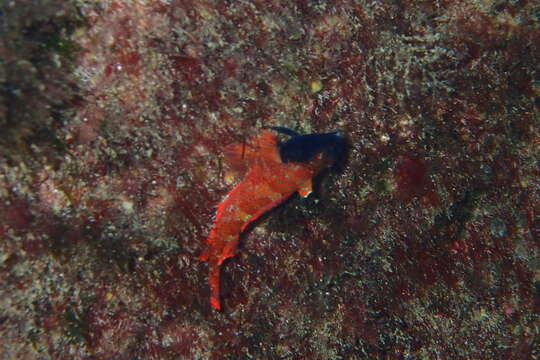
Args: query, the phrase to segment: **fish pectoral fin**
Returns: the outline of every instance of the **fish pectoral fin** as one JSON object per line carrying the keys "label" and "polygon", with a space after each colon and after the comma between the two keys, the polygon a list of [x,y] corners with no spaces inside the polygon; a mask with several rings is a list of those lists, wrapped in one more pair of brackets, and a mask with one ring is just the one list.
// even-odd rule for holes
{"label": "fish pectoral fin", "polygon": [[312,186],[312,182],[313,181],[309,180],[307,182],[303,184],[301,188],[298,190],[299,194],[303,197],[305,197],[309,196],[312,192],[313,191]]}

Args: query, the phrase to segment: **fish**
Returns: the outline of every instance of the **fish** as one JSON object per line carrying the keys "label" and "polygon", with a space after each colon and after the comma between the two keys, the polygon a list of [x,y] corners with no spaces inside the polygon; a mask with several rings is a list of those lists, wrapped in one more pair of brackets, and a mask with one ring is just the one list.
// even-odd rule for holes
{"label": "fish", "polygon": [[[258,135],[239,143],[230,144],[224,148],[225,160],[232,169],[247,169],[246,175],[225,197],[218,205],[212,227],[206,240],[206,247],[198,258],[208,263],[208,283],[210,290],[210,305],[217,310],[221,310],[220,293],[220,272],[223,261],[235,255],[241,235],[252,222],[296,193],[306,198],[313,190],[312,179],[323,170],[334,166],[342,161],[345,147],[344,136],[338,131],[327,133],[302,135],[285,127],[273,126],[262,128]],[[278,132],[290,137],[283,143],[278,140]]]}

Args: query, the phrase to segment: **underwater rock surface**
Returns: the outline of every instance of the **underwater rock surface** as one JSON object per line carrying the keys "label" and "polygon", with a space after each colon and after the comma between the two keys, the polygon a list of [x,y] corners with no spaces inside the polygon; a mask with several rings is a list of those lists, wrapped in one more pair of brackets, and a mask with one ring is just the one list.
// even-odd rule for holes
{"label": "underwater rock surface", "polygon": [[[540,271],[539,248],[540,5],[534,1],[271,1],[109,0],[99,1],[19,0],[0,3],[0,358],[157,359],[375,359],[520,359],[539,358]],[[207,265],[197,260],[211,226],[214,208],[234,183],[223,161],[222,148],[256,134],[262,126],[285,126],[302,133],[343,131],[351,146],[343,171],[327,173],[309,199],[296,197],[276,209],[243,236],[239,253],[222,267],[222,312],[213,311],[208,302]]]}

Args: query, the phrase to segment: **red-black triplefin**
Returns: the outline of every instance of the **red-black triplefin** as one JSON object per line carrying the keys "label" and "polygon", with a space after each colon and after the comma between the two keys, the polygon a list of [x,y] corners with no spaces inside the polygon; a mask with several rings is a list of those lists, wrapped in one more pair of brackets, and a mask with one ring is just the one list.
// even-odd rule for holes
{"label": "red-black triplefin", "polygon": [[[341,161],[344,151],[344,136],[339,132],[302,135],[283,127],[268,127],[246,142],[231,144],[225,148],[226,159],[233,166],[245,165],[248,169],[246,177],[232,189],[218,206],[213,226],[206,241],[206,248],[199,258],[208,262],[209,270],[210,302],[212,307],[219,310],[221,306],[219,297],[220,267],[225,259],[234,256],[241,234],[249,224],[266,212],[285,200],[296,192],[305,197],[312,192],[312,178],[323,170]],[[278,142],[276,135],[272,130],[291,136],[288,140],[282,143]]]}

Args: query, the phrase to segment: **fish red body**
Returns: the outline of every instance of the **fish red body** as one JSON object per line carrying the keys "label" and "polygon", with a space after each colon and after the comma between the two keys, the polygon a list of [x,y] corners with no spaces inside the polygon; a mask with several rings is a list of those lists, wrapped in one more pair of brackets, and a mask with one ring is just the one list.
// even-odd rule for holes
{"label": "fish red body", "polygon": [[224,260],[235,255],[240,236],[247,226],[263,214],[285,200],[297,191],[303,196],[308,196],[312,189],[312,178],[325,167],[325,162],[320,155],[307,162],[290,162],[286,163],[281,160],[276,136],[272,131],[262,130],[259,135],[246,143],[229,145],[225,150],[226,155],[233,166],[243,164],[248,166],[247,176],[233,188],[218,206],[214,223],[206,242],[206,249],[199,258],[208,262],[209,270],[210,302],[213,308],[217,309],[221,308],[219,297],[220,287],[220,267]]}

